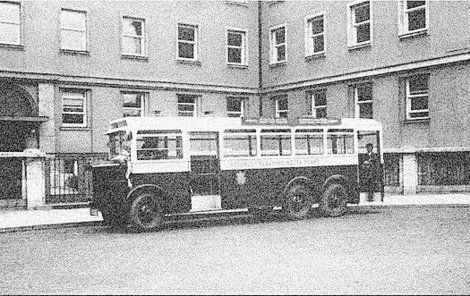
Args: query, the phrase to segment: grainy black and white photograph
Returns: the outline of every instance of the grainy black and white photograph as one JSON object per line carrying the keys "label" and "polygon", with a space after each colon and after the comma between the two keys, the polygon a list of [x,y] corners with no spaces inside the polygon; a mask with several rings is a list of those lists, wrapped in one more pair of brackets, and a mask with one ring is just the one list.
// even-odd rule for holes
{"label": "grainy black and white photograph", "polygon": [[299,295],[469,295],[470,287],[470,1],[442,0],[301,0],[0,0],[0,295]]}

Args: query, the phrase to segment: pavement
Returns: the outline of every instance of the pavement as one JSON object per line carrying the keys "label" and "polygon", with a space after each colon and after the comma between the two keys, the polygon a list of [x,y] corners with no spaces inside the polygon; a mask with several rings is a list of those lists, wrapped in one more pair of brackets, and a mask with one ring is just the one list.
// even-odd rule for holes
{"label": "pavement", "polygon": [[[89,207],[80,207],[82,208],[60,209],[36,210],[0,210],[0,233],[49,228],[70,227],[85,225],[99,225],[102,221],[101,212],[96,216],[91,216]],[[386,193],[383,202],[377,195],[374,202],[366,202],[364,196],[361,196],[361,202],[353,207],[380,207],[403,206],[449,205],[463,205],[470,206],[470,193],[425,194],[409,195],[395,195]]]}

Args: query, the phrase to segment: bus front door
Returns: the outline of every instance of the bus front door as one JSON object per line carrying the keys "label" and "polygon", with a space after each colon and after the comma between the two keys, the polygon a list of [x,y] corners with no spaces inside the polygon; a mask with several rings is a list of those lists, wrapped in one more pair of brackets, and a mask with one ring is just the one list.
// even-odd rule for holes
{"label": "bus front door", "polygon": [[360,201],[372,201],[379,200],[383,201],[384,193],[383,170],[383,165],[381,156],[380,135],[378,131],[358,131],[359,164],[358,169],[358,176],[360,197]]}
{"label": "bus front door", "polygon": [[218,141],[219,134],[215,132],[193,132],[189,134],[190,140],[190,166],[191,210],[193,212],[198,211],[221,210],[220,180],[220,165]]}

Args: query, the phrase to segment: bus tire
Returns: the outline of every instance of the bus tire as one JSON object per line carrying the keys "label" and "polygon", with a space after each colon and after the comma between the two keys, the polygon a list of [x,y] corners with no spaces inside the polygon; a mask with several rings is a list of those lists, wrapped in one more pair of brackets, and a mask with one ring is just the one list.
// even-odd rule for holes
{"label": "bus tire", "polygon": [[307,218],[312,208],[313,200],[312,192],[306,184],[302,183],[298,183],[293,185],[288,188],[286,192],[286,196],[285,207],[284,212],[288,218],[294,220],[298,220]]}
{"label": "bus tire", "polygon": [[131,224],[135,227],[140,230],[147,230],[156,228],[161,226],[163,222],[163,213],[158,195],[153,192],[144,191],[136,196],[132,203],[130,213],[130,218]]}
{"label": "bus tire", "polygon": [[347,209],[348,198],[346,190],[342,184],[336,183],[332,183],[327,187],[322,196],[319,205],[319,209],[321,213],[325,216],[331,217],[335,217],[343,215]]}

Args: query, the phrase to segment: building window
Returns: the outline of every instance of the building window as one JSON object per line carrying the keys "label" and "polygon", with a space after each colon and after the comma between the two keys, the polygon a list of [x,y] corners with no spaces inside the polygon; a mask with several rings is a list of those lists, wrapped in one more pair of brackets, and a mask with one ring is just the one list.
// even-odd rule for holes
{"label": "building window", "polygon": [[274,98],[275,102],[275,117],[278,118],[284,118],[288,117],[288,99],[286,95],[282,95]]}
{"label": "building window", "polygon": [[357,2],[350,4],[348,12],[349,16],[349,20],[348,25],[349,25],[348,36],[348,46],[354,46],[370,44],[371,40],[372,33],[371,10],[371,5],[369,1],[363,1],[361,2]]}
{"label": "building window", "polygon": [[428,27],[428,16],[427,1],[414,1],[402,0],[399,5],[401,6],[400,9],[401,10],[400,17],[400,34],[403,35],[413,34],[422,32],[426,32]]}
{"label": "building window", "polygon": [[410,120],[417,119],[424,119],[429,118],[428,100],[429,94],[428,84],[429,76],[426,74],[420,74],[418,75],[411,76],[406,79],[406,118]]}
{"label": "building window", "polygon": [[145,116],[145,104],[146,94],[144,93],[122,93],[123,103],[123,117],[129,117],[133,116],[136,117]]}
{"label": "building window", "polygon": [[230,117],[244,117],[245,115],[245,111],[247,103],[247,98],[243,97],[228,97],[227,100],[227,116]]}
{"label": "building window", "polygon": [[324,44],[325,44],[324,23],[324,13],[307,19],[306,24],[306,56],[310,56],[322,53],[324,53],[325,49]]}
{"label": "building window", "polygon": [[146,47],[145,26],[145,22],[143,19],[139,19],[127,17],[123,17],[122,24],[122,54],[127,55],[146,56]]}
{"label": "building window", "polygon": [[76,11],[72,10],[62,9],[61,14],[61,49],[67,50],[78,51],[87,51],[87,21],[86,12],[82,11]]}
{"label": "building window", "polygon": [[178,94],[178,116],[193,117],[197,116],[197,100],[198,96],[196,95],[184,95],[180,94],[179,96]]}
{"label": "building window", "polygon": [[62,120],[63,126],[67,126],[82,127],[86,126],[86,91],[64,91],[62,94]]}
{"label": "building window", "polygon": [[270,30],[270,37],[271,41],[270,43],[271,49],[270,47],[271,57],[271,63],[275,63],[284,62],[286,61],[286,31],[285,26],[280,26]]}
{"label": "building window", "polygon": [[326,118],[327,116],[327,104],[326,89],[322,89],[324,90],[319,90],[313,91],[308,93],[308,101],[311,109],[311,113],[312,117],[317,118]]}
{"label": "building window", "polygon": [[246,32],[242,31],[228,30],[227,33],[227,63],[232,64],[245,65],[247,64],[246,59]]}
{"label": "building window", "polygon": [[0,44],[20,45],[20,3],[0,2]]}
{"label": "building window", "polygon": [[198,47],[198,41],[197,26],[191,25],[182,24],[178,24],[178,58],[186,60],[197,60],[198,58],[197,53],[198,55],[197,45]]}
{"label": "building window", "polygon": [[354,87],[355,114],[355,118],[366,118],[373,119],[373,112],[372,89],[372,83],[362,83],[364,84],[359,84]]}

